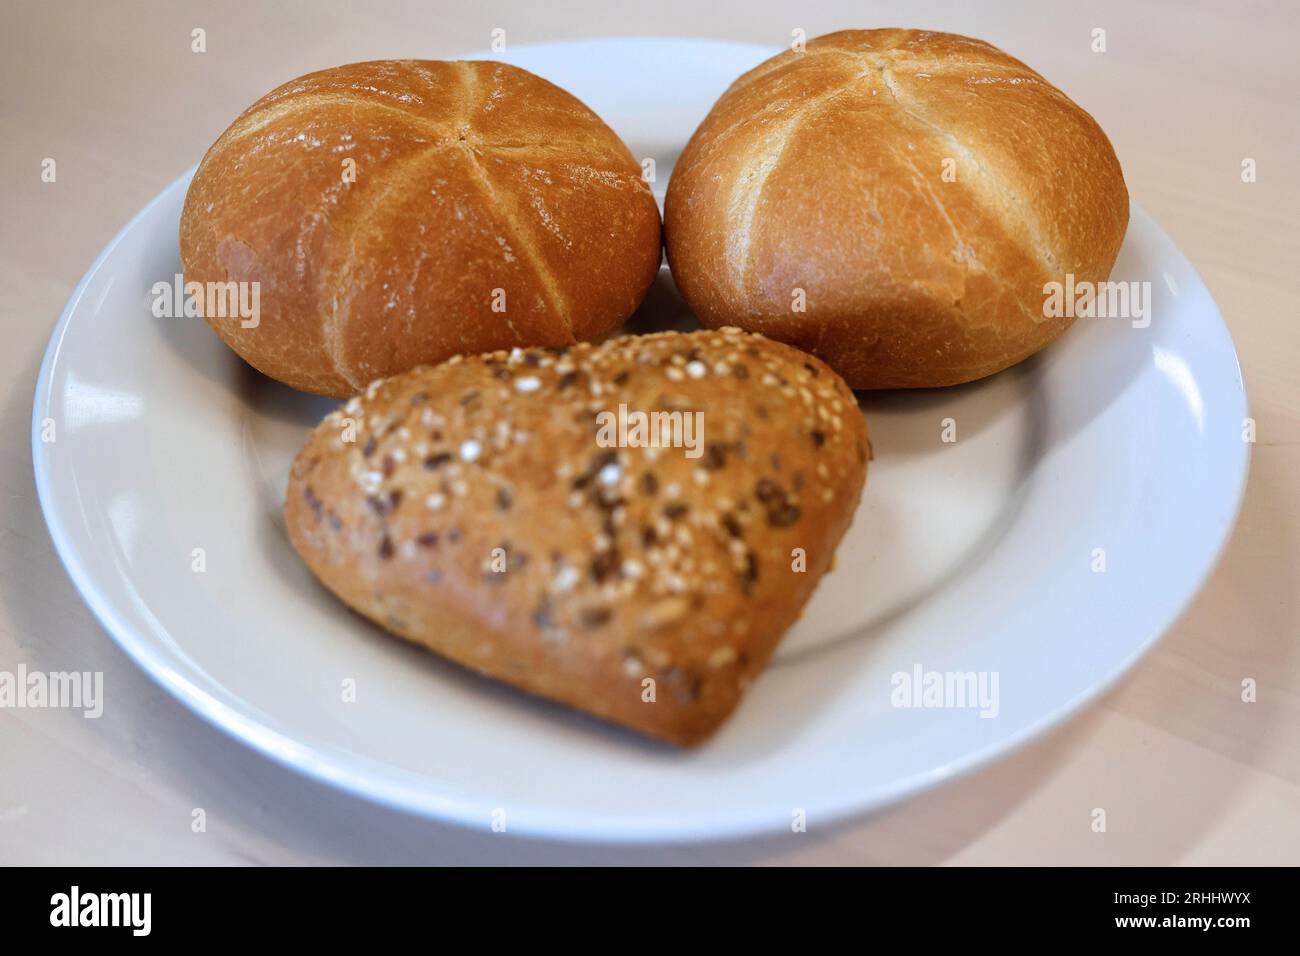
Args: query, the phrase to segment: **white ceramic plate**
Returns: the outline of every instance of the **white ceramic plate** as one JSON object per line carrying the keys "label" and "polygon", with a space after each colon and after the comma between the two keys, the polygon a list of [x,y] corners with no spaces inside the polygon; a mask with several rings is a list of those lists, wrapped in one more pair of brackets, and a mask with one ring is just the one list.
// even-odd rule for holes
{"label": "white ceramic plate", "polygon": [[[116,237],[82,280],[57,325],[41,370],[34,408],[34,460],[40,497],[55,544],[75,584],[113,637],[156,680],[201,715],[284,764],[374,800],[483,828],[503,809],[508,830],[591,840],[704,839],[786,828],[799,809],[813,826],[890,802],[1006,752],[1074,712],[1122,675],[1172,623],[1206,578],[1232,526],[1247,472],[1246,400],[1232,341],[1204,284],[1161,229],[1137,207],[1113,278],[1151,282],[1154,320],[1143,330],[1122,319],[1079,320],[1062,341],[1026,364],[974,386],[864,398],[876,452],[864,500],[832,572],[750,696],[716,738],[697,752],[679,753],[476,677],[381,633],[350,613],[317,585],[287,544],[279,509],[290,459],[331,402],[291,392],[246,368],[199,320],[153,318],[150,287],[180,271],[176,227],[189,175],[169,186]],[[656,157],[661,191],[679,148],[728,82],[772,51],[749,46],[659,39],[548,44],[502,56],[571,89],[622,134],[638,157]],[[962,707],[893,707],[894,674],[922,671],[997,675],[997,716]],[[682,311],[663,275],[641,319],[662,324]],[[945,418],[955,420],[957,442],[940,441]],[[345,679],[355,680],[356,702],[341,701]],[[55,442],[41,440],[46,419],[55,422]],[[207,571],[194,573],[195,549],[202,548]]]}

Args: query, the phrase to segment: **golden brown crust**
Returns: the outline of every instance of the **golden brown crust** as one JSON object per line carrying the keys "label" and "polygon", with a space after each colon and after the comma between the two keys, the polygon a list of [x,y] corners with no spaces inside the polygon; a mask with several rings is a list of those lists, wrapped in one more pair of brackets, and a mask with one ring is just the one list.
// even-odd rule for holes
{"label": "golden brown crust", "polygon": [[[531,73],[496,62],[374,61],[312,73],[279,87],[246,110],[207,152],[191,183],[181,218],[181,251],[187,282],[260,282],[260,325],[244,329],[238,319],[208,318],[222,339],[262,372],[297,388],[338,397],[354,394],[370,380],[459,354],[523,345],[563,345],[608,334],[633,312],[656,275],[661,255],[659,210],[635,160],[617,135],[575,97]],[[344,160],[355,162],[355,180],[344,177]]]}
{"label": "golden brown crust", "polygon": [[[783,345],[734,329],[621,338],[565,350],[513,350],[425,367],[373,385],[319,425],[293,464],[285,514],[293,545],[315,574],[349,605],[391,631],[490,676],[680,745],[697,744],[727,717],[812,593],[858,505],[869,455],[866,427],[851,391],[825,364]],[[620,403],[629,411],[702,412],[703,433],[696,458],[681,447],[607,447],[599,441],[600,412],[617,414]],[[643,700],[646,679],[654,680],[654,702]],[[794,549],[803,549],[806,570],[798,571]]]}
{"label": "golden brown crust", "polygon": [[[694,134],[673,171],[665,204],[665,238],[674,280],[704,325],[738,325],[807,349],[832,365],[855,388],[929,387],[971,381],[1007,367],[1044,347],[1068,327],[1071,319],[1043,317],[1044,284],[1073,273],[1077,282],[1107,279],[1127,228],[1129,205],[1121,170],[1108,139],[1090,116],[1030,68],[984,42],[948,34],[901,29],[839,32],[809,41],[805,53],[786,51],[733,82]],[[951,161],[956,181],[943,181],[944,161]],[[807,309],[796,311],[795,289],[802,289]]]}

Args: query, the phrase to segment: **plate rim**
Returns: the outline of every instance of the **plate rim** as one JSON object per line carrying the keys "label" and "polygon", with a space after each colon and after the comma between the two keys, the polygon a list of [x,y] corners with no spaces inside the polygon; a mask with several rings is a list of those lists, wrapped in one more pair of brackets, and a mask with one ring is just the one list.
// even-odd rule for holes
{"label": "plate rim", "polygon": [[[52,379],[72,318],[91,283],[122,242],[162,203],[193,176],[197,163],[159,191],[123,225],[93,260],[66,302],[47,343],[38,374],[32,408],[32,462],[38,501],[56,553],[83,602],[120,649],[157,684],[192,712],[230,737],[285,767],[311,779],[388,808],[478,831],[486,825],[481,805],[474,800],[401,782],[414,773],[382,764],[390,773],[377,777],[369,771],[370,758],[355,754],[347,763],[235,709],[172,668],[142,634],[126,623],[96,583],[72,540],[51,484],[49,459],[41,435],[44,412],[49,407]],[[829,795],[815,807],[817,817],[828,826],[875,811],[1006,758],[1053,728],[1061,726],[1116,685],[1181,620],[1217,569],[1240,516],[1254,449],[1244,440],[1235,470],[1232,506],[1215,546],[1205,558],[1195,581],[1165,620],[1108,670],[1104,677],[1006,737],[967,752],[944,766],[902,776],[865,798],[859,791]],[[730,840],[772,833],[784,826],[781,819],[749,812],[693,817],[671,823],[638,817],[587,817],[579,827],[551,812],[512,811],[510,831],[533,837],[584,843],[642,844]],[[1132,207],[1163,235],[1202,285],[1231,351],[1227,356],[1238,379],[1241,409],[1249,415],[1249,396],[1232,332],[1204,278],[1159,223],[1134,200]],[[759,49],[764,45],[703,38],[618,37],[576,38],[526,46],[533,48],[619,42],[689,42]]]}

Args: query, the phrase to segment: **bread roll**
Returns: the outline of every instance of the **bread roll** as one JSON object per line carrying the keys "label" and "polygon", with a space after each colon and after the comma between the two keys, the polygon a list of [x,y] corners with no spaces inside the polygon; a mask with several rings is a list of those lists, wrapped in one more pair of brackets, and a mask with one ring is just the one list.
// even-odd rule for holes
{"label": "bread roll", "polygon": [[737,325],[803,348],[823,359],[858,389],[942,386],[974,380],[1006,368],[1043,348],[1067,328],[1071,319],[1044,317],[1045,285],[1072,273],[1077,281],[1106,281],[1125,234],[1130,206],[1120,166],[1104,133],[1089,115],[1033,70],[985,42],[948,34],[903,29],[837,32],[808,42],[805,52],[785,51],[742,76],[726,91],[693,135],[672,174],[665,205],[665,238],[673,279],[705,326]]}
{"label": "bread roll", "polygon": [[354,394],[372,379],[459,354],[522,345],[558,346],[600,337],[620,325],[634,311],[658,271],[661,255],[660,220],[654,199],[631,152],[597,116],[569,93],[521,69],[495,62],[376,61],[323,70],[286,83],[248,108],[208,151],[191,182],[181,221],[181,250],[187,282],[260,282],[260,322],[250,329],[238,318],[206,317],[218,334],[251,365],[294,388],[340,397]]}
{"label": "bread roll", "polygon": [[[857,508],[870,452],[864,420],[847,386],[820,361],[767,339],[731,330],[621,337],[595,347],[503,351],[423,368],[374,384],[319,425],[292,466],[285,512],[292,545],[321,581],[351,607],[394,633],[492,677],[679,745],[697,744],[727,717],[812,593]],[[680,447],[645,447],[650,434],[634,432],[637,413],[678,413]],[[623,405],[624,445],[614,424]]]}

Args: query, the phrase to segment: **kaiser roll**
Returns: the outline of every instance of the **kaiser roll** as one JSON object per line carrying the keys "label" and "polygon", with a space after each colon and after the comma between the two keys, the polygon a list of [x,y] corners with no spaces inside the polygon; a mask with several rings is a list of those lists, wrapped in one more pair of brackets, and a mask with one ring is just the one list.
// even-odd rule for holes
{"label": "kaiser roll", "polygon": [[561,346],[606,335],[633,313],[657,272],[661,258],[660,215],[635,159],[613,131],[571,94],[522,69],[495,62],[373,61],[324,70],[286,83],[249,107],[210,148],[192,180],[182,214],[180,242],[187,283],[258,282],[260,312],[255,323],[237,317],[205,316],[223,340],[258,370],[295,388],[338,397],[353,395],[373,379],[456,355],[519,346]]}
{"label": "kaiser roll", "polygon": [[985,42],[949,34],[891,29],[838,32],[810,41],[803,52],[785,51],[742,76],[724,93],[689,141],[671,177],[665,208],[665,237],[672,274],[683,296],[706,326],[736,325],[793,344],[821,358],[858,389],[942,386],[966,382],[997,372],[1042,349],[1069,326],[1070,318],[1044,317],[1045,284],[1073,275],[1076,282],[1107,280],[1125,234],[1130,206],[1121,168],[1105,134],[1087,113],[1032,69]]}

